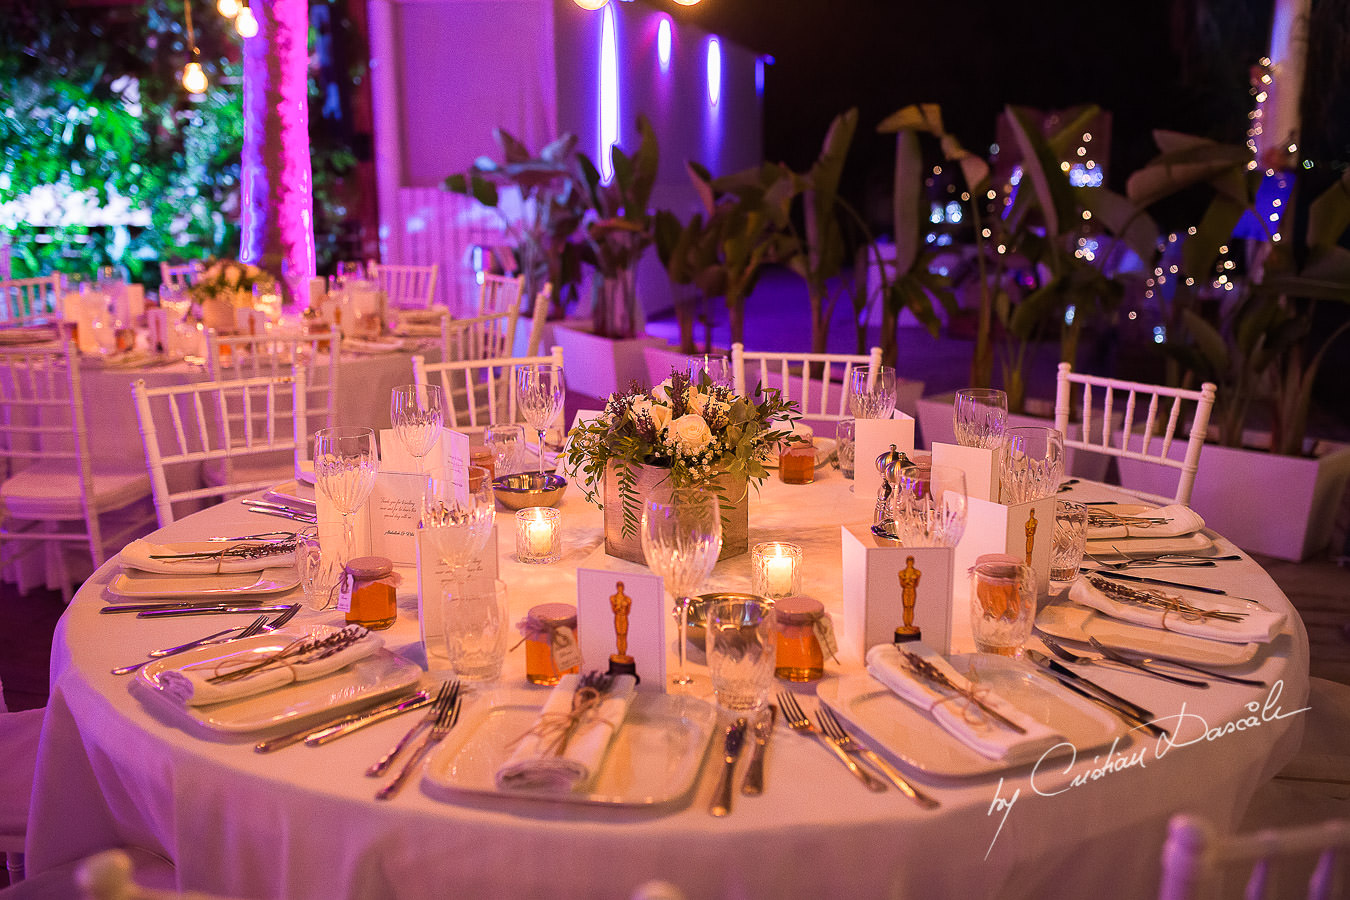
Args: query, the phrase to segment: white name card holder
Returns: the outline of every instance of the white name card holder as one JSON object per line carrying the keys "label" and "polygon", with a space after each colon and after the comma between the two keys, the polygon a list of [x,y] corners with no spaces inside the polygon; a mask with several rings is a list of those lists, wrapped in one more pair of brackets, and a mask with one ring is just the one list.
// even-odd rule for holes
{"label": "white name card holder", "polygon": [[841,526],[843,562],[843,651],[860,662],[871,647],[893,642],[897,626],[905,625],[906,605],[911,606],[911,623],[921,630],[924,643],[946,654],[951,652],[953,603],[954,553],[950,547],[925,547],[881,546],[867,525]]}
{"label": "white name card holder", "polygon": [[889,450],[892,444],[899,450],[912,457],[915,446],[915,419],[897,410],[893,419],[858,419],[855,424],[855,482],[854,491],[857,496],[874,501],[881,483],[881,476],[876,466],[876,459],[880,454]]}
{"label": "white name card holder", "polygon": [[[421,641],[429,671],[449,671],[452,666],[446,651],[443,613],[445,596],[457,586],[449,566],[442,562],[431,539],[422,529],[418,529],[415,545],[416,553],[418,616]],[[463,581],[466,585],[490,585],[498,576],[497,530],[495,525],[481,553],[464,568]]]}
{"label": "white name card holder", "polygon": [[[674,620],[667,613],[668,608],[662,577],[648,573],[579,568],[577,574],[578,636],[582,658],[581,671],[609,671],[611,655],[631,657],[640,679],[636,690],[660,694],[667,689],[666,659],[667,655],[666,623]],[[621,655],[618,647],[621,636],[626,645]]]}
{"label": "white name card holder", "polygon": [[933,442],[932,447],[932,461],[934,465],[947,465],[959,468],[965,473],[967,497],[990,501],[998,501],[1000,489],[999,466],[999,452],[995,450]]}
{"label": "white name card holder", "polygon": [[969,497],[966,530],[956,550],[955,566],[959,577],[964,577],[980,555],[1005,552],[1030,565],[1036,575],[1039,595],[1046,595],[1049,587],[1049,570],[1053,537],[1055,497],[1023,503],[1007,505]]}

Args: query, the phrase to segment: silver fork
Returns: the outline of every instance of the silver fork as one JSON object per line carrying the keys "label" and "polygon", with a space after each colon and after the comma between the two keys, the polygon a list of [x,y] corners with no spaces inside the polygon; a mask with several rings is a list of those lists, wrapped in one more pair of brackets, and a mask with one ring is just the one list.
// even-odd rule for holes
{"label": "silver fork", "polygon": [[395,759],[424,727],[432,725],[443,709],[453,704],[457,698],[460,687],[459,681],[455,679],[442,684],[432,705],[424,716],[413,725],[388,752],[366,770],[365,775],[369,777],[377,777],[383,775],[392,765]]}
{"label": "silver fork", "polygon": [[781,692],[779,696],[779,703],[789,727],[801,734],[809,734],[814,736],[837,756],[842,763],[872,791],[882,792],[887,789],[886,783],[858,765],[856,761],[840,747],[815,728],[802,710],[794,695],[788,692]]}
{"label": "silver fork", "polygon": [[[1044,633],[1040,632],[1041,641],[1055,655],[1066,662],[1082,665],[1094,665],[1108,667],[1116,666],[1123,669],[1143,672],[1167,680],[1194,687],[1208,687],[1208,683],[1172,675],[1138,664],[1132,664],[1103,651],[1103,657],[1091,657],[1072,652]],[[1089,639],[1096,646],[1095,639]],[[1103,649],[1098,645],[1097,650]]]}
{"label": "silver fork", "polygon": [[457,682],[453,702],[441,710],[433,726],[393,780],[376,794],[376,800],[388,800],[395,796],[409,777],[413,770],[417,768],[432,747],[444,739],[453,728],[458,719],[462,702],[462,696],[458,690]]}
{"label": "silver fork", "polygon": [[200,646],[209,644],[226,643],[256,634],[273,631],[287,624],[299,611],[299,604],[293,604],[286,610],[277,615],[256,632],[250,631],[251,625],[227,629],[187,643],[168,648],[150,651],[149,656],[153,658],[160,658],[176,654]]}
{"label": "silver fork", "polygon": [[887,778],[896,788],[925,809],[933,809],[939,807],[940,803],[917,788],[888,761],[864,745],[846,731],[833,712],[822,704],[817,710],[816,717],[821,729],[826,737],[846,753],[862,756]]}
{"label": "silver fork", "polygon": [[1094,636],[1089,636],[1089,642],[1093,648],[1099,651],[1106,659],[1134,669],[1148,673],[1172,682],[1199,688],[1209,688],[1208,682],[1165,673],[1140,661],[1132,659],[1102,644]]}
{"label": "silver fork", "polygon": [[[166,656],[192,649],[209,641],[203,639],[173,648],[168,648],[174,653],[163,653],[159,656],[151,655],[146,659],[137,663],[112,669],[111,673],[115,675],[123,675],[133,673],[148,664]],[[234,640],[253,636],[261,632],[267,623],[267,616],[263,615],[258,617],[230,640]]]}

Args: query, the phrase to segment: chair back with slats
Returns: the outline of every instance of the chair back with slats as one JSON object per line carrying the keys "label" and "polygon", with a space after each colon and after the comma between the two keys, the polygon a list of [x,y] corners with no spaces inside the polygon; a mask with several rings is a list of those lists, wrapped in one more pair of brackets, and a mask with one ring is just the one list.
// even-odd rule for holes
{"label": "chair back with slats", "polygon": [[[181,488],[171,487],[170,471],[181,465],[195,469],[214,461],[223,461],[231,473],[246,469],[229,465],[283,452],[295,454],[297,445],[294,422],[297,403],[291,375],[148,388],[139,378],[132,387],[160,526],[175,521],[174,503],[222,499],[274,485],[274,476],[259,480],[231,478],[220,484]],[[185,479],[195,485],[197,477]]]}
{"label": "chair back with slats", "polygon": [[[1065,437],[1065,446],[1179,469],[1177,492],[1173,497],[1134,491],[1141,498],[1162,504],[1189,503],[1215,398],[1216,386],[1207,382],[1197,391],[1073,373],[1070,363],[1059,363],[1055,411],[1055,426]],[[1194,405],[1184,457],[1174,458],[1172,451],[1184,413],[1190,404]],[[1071,438],[1068,428],[1071,413],[1075,409],[1081,416],[1082,438]],[[1081,385],[1078,406],[1073,406],[1073,385]],[[1118,412],[1123,416],[1118,427],[1115,418]]]}
{"label": "chair back with slats", "polygon": [[552,299],[553,284],[546,282],[536,296],[532,310],[530,322],[530,328],[524,352],[525,356],[532,356],[538,354]]}
{"label": "chair back with slats", "polygon": [[480,285],[479,300],[477,314],[502,313],[512,308],[520,309],[525,279],[523,275],[511,277],[480,272],[476,275]]}
{"label": "chair back with slats", "polygon": [[54,274],[49,276],[0,281],[0,327],[11,327],[49,318],[60,313],[61,275]]}
{"label": "chair back with slats", "polygon": [[848,401],[848,388],[855,366],[881,366],[881,347],[873,347],[868,355],[855,354],[747,352],[741,343],[733,343],[731,363],[734,386],[738,393],[748,396],[754,391],[772,388],[779,389],[785,399],[795,401],[805,419],[836,422],[851,417]]}
{"label": "chair back with slats", "polygon": [[171,263],[167,261],[161,261],[160,266],[163,285],[173,290],[185,291],[194,284],[197,278],[203,270],[202,264],[197,261],[192,261],[180,263]]}
{"label": "chair back with slats", "polygon": [[372,265],[372,275],[375,279],[379,290],[383,291],[391,308],[430,308],[434,302],[434,293],[439,265],[381,265]]}
{"label": "chair back with slats", "polygon": [[1190,815],[1176,815],[1170,820],[1168,837],[1163,849],[1159,900],[1208,900],[1237,895],[1224,889],[1227,881],[1246,876],[1244,899],[1291,897],[1289,880],[1302,882],[1299,889],[1308,900],[1330,900],[1347,896],[1346,856],[1350,853],[1350,819],[1334,819],[1314,825],[1270,829],[1242,835],[1221,835],[1208,821]]}
{"label": "chair back with slats", "polygon": [[519,315],[519,311],[514,307],[504,312],[494,313],[459,319],[447,317],[442,319],[442,361],[468,361],[512,356]]}
{"label": "chair back with slats", "polygon": [[[86,545],[95,569],[107,559],[106,547],[110,542],[122,541],[149,524],[148,516],[122,515],[117,526],[106,534],[99,514],[131,506],[149,495],[145,477],[136,471],[106,472],[104,479],[96,479],[92,464],[82,399],[79,357],[74,345],[67,343],[60,350],[0,352],[0,452],[3,456],[3,485],[0,489],[0,543],[7,552],[11,543],[20,548],[19,554],[0,553],[4,563],[48,542]],[[70,589],[63,552],[55,555],[64,592]]]}
{"label": "chair back with slats", "polygon": [[563,364],[563,348],[555,346],[549,355],[428,363],[419,355],[413,357],[414,379],[415,384],[440,383],[446,396],[445,426],[458,431],[477,433],[494,424],[521,422],[516,391],[516,366],[534,364]]}

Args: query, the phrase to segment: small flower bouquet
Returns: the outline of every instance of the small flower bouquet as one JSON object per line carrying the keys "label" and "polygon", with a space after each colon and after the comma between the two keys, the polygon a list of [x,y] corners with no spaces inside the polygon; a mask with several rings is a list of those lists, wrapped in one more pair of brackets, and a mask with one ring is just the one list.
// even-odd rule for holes
{"label": "small flower bouquet", "polygon": [[253,302],[253,288],[256,286],[276,290],[276,279],[263,269],[234,260],[220,259],[211,261],[190,287],[188,292],[196,302],[201,303],[212,300],[225,300],[236,306],[251,306]]}
{"label": "small flower bouquet", "polygon": [[[663,489],[702,487],[718,492],[724,511],[742,498],[726,496],[725,485],[753,481],[757,486],[768,474],[763,461],[776,445],[789,437],[798,412],[796,404],[782,399],[779,390],[765,391],[763,402],[755,403],[726,386],[712,383],[704,374],[696,385],[686,373],[677,372],[648,392],[636,387],[609,397],[603,414],[572,429],[566,453],[568,471],[578,478],[589,500],[604,509],[606,501],[613,507],[614,497],[600,498],[609,472],[614,472],[622,514],[622,535],[628,539],[637,533],[645,491],[639,490],[639,475],[650,469],[658,469]],[[607,521],[616,512],[612,508],[605,511]]]}

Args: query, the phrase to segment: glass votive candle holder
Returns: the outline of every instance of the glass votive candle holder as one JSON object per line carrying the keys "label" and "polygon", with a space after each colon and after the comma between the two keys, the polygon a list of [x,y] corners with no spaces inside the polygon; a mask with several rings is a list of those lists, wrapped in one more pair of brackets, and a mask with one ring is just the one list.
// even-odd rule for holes
{"label": "glass votive candle holder", "polygon": [[515,515],[516,535],[516,554],[519,561],[534,564],[550,564],[560,561],[560,511],[554,508],[544,507],[528,507],[517,511]]}
{"label": "glass votive candle holder", "polygon": [[754,593],[767,598],[774,599],[801,594],[801,580],[802,548],[797,544],[786,542],[766,542],[757,544],[752,548],[752,584]]}

